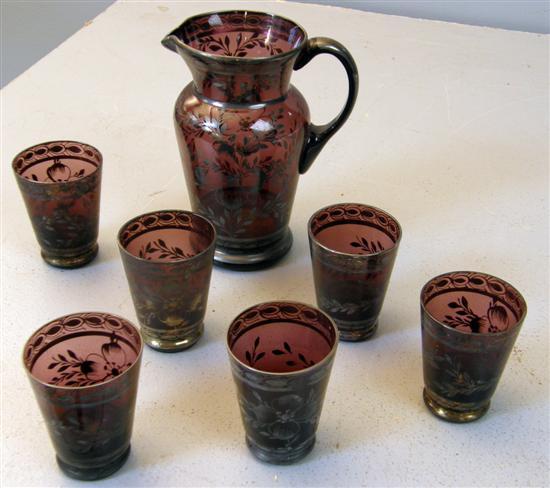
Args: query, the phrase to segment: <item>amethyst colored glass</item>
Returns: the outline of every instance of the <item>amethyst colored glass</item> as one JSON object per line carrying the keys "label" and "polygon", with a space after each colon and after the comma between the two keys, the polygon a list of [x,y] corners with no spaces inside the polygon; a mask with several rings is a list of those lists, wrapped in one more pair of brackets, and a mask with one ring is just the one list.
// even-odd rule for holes
{"label": "amethyst colored glass", "polygon": [[58,465],[67,476],[82,480],[96,480],[110,475],[123,465],[129,454],[142,348],[142,341],[136,328],[125,319],[108,313],[91,312],[66,315],[50,322],[36,331],[24,346],[23,361],[55,449]]}
{"label": "amethyst colored glass", "polygon": [[102,155],[98,150],[89,145],[73,141],[53,141],[36,145],[21,152],[14,158],[12,167],[27,208],[28,213],[41,249],[42,258],[50,265],[63,268],[74,268],[82,266],[94,259],[98,251],[97,238],[98,234]]}
{"label": "amethyst colored glass", "polygon": [[341,203],[322,208],[311,217],[308,226],[309,241],[318,307],[334,319],[339,329],[341,341],[359,341],[368,339],[374,334],[378,326],[378,317],[382,307],[396,256],[401,235],[400,224],[388,213],[375,207],[353,203]]}
{"label": "amethyst colored glass", "polygon": [[[176,102],[174,115],[177,138],[193,210],[212,221],[218,234],[215,263],[239,269],[253,269],[267,266],[287,253],[293,241],[288,225],[299,175],[307,170],[324,145],[348,118],[355,102],[358,86],[357,68],[349,52],[339,42],[326,38],[308,39],[304,30],[294,22],[271,14],[247,11],[231,11],[198,15],[187,20],[162,40],[163,45],[182,56],[192,73],[193,81],[184,88]],[[323,126],[310,125],[309,110],[305,100],[298,90],[289,83],[292,71],[302,68],[315,56],[322,53],[333,54],[342,63],[348,75],[349,91],[345,107],[334,120]]]}
{"label": "amethyst colored glass", "polygon": [[160,351],[169,352],[181,351],[194,345],[202,335],[212,268],[216,234],[212,224],[204,218],[189,211],[173,210],[162,210],[141,215],[132,219],[122,226],[118,235],[119,248],[143,336],[147,345]]}
{"label": "amethyst colored glass", "polygon": [[292,463],[304,457],[314,446],[317,427],[338,341],[338,330],[330,318],[322,312],[310,306],[295,302],[268,302],[253,306],[241,313],[230,325],[227,338],[229,355],[246,435],[246,442],[252,453],[262,461],[278,464]]}
{"label": "amethyst colored glass", "polygon": [[424,401],[431,412],[438,417],[449,421],[463,423],[478,419],[487,412],[490,402],[526,314],[527,307],[524,299],[516,289],[501,279],[484,273],[459,271],[442,274],[430,280],[421,290],[421,314],[424,378]]}

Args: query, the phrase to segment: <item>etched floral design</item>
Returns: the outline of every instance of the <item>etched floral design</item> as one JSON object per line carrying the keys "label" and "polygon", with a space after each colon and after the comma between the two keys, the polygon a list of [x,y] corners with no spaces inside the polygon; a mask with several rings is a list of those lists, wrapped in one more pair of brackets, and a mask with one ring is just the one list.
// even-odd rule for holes
{"label": "etched floral design", "polygon": [[[228,133],[227,125],[224,119],[226,113],[222,110],[210,108],[207,116],[192,112],[184,113],[187,122],[181,125],[190,151],[191,161],[196,165],[194,169],[195,177],[200,186],[210,171],[229,177],[237,178],[240,183],[244,177],[255,174],[284,177],[286,169],[286,162],[290,154],[291,145],[285,136],[284,112],[282,108],[272,111],[265,109],[260,117],[254,120],[244,117],[238,121],[240,131],[244,134],[242,138],[236,133]],[[208,138],[212,139],[212,144],[216,151],[215,159],[196,160],[196,144],[198,139]],[[282,158],[274,158],[272,154],[258,155],[262,151],[272,151],[274,147],[283,148]],[[294,134],[297,128],[296,124],[288,129]]]}
{"label": "etched floral design", "polygon": [[290,210],[288,191],[282,191],[276,194],[264,192],[257,193],[249,192],[240,188],[238,192],[233,192],[221,190],[215,195],[207,200],[198,203],[198,213],[209,219],[223,235],[239,237],[249,232],[257,220],[264,219],[272,219],[278,227],[284,225],[289,218]]}
{"label": "etched floral design", "polygon": [[364,237],[356,236],[356,240],[349,243],[351,246],[358,249],[360,252],[364,252],[368,254],[372,254],[383,251],[384,247],[378,239],[375,243],[374,239],[370,241]]}
{"label": "etched floral design", "polygon": [[[309,360],[301,353],[297,353],[293,352],[291,347],[288,342],[284,341],[282,349],[276,349],[272,350],[272,354],[278,356],[286,355],[287,357],[297,356],[300,363],[307,367],[311,366],[315,364],[313,361]],[[287,366],[295,366],[299,363],[295,359],[288,359],[284,361]]]}
{"label": "etched floral design", "polygon": [[476,333],[495,333],[507,330],[510,324],[508,315],[506,310],[503,306],[498,304],[496,299],[493,298],[485,316],[481,316],[473,312],[466,297],[462,296],[455,301],[448,302],[448,307],[454,311],[453,315],[447,314],[442,322],[456,329]]}
{"label": "etched floral design", "polygon": [[[194,186],[197,192],[195,204],[198,212],[211,220],[222,235],[238,238],[255,234],[255,225],[270,226],[264,232],[269,234],[286,225],[289,217],[294,186],[283,183],[289,178],[289,163],[299,156],[298,138],[303,136],[297,121],[293,121],[288,128],[285,124],[286,113],[283,108],[265,107],[255,116],[238,116],[222,109],[209,107],[207,115],[199,111],[179,112],[182,135],[188,148]],[[282,187],[280,191],[269,191],[273,185]],[[207,154],[203,149],[209,146],[214,150]]]}
{"label": "etched floral design", "polygon": [[118,336],[112,332],[109,342],[102,345],[100,353],[90,353],[84,358],[79,356],[73,351],[68,349],[65,354],[59,353],[52,357],[52,362],[48,365],[48,369],[55,370],[56,375],[50,381],[50,383],[59,386],[73,386],[78,387],[94,385],[119,375],[133,363],[127,361],[126,353],[118,342]]}
{"label": "etched floral design", "polygon": [[254,342],[252,351],[246,351],[245,355],[246,359],[250,366],[254,366],[254,364],[265,356],[265,352],[257,352],[257,349],[260,343],[260,337],[256,337],[255,341]]}
{"label": "etched floral design", "polygon": [[224,121],[224,115],[221,111],[217,117],[213,112],[213,108],[209,107],[208,115],[202,116],[191,111],[188,115],[189,123],[186,134],[193,137],[200,138],[208,134],[214,137],[221,137],[226,131],[227,127]]}
{"label": "etched floral design", "polygon": [[[97,169],[86,176],[84,169],[72,170],[57,159],[49,167],[47,176],[40,172],[28,176],[30,170],[24,166],[21,170],[26,172],[18,181],[21,190],[45,261],[52,265],[67,268],[82,266],[95,257],[97,244],[101,174],[100,162],[82,159]],[[29,166],[37,163],[31,157]],[[60,145],[56,153],[61,151]],[[34,184],[40,180],[42,184]]]}
{"label": "etched floral design", "polygon": [[[140,323],[148,328],[148,334],[156,333],[163,337],[176,337],[181,334],[188,328],[200,321],[204,314],[207,296],[198,292],[190,296],[181,293],[180,287],[171,286],[171,294],[164,293],[157,295],[149,293],[140,300],[135,302],[136,310]],[[190,281],[185,279],[180,282],[188,282]]]}
{"label": "etched floral design", "polygon": [[35,225],[39,228],[41,233],[37,236],[40,242],[48,248],[59,249],[75,248],[95,241],[97,234],[97,216],[94,211],[96,204],[93,194],[86,194],[81,197],[79,201],[81,208],[85,208],[89,212],[89,216],[81,215],[73,211],[75,206],[72,202],[68,203],[62,202],[56,205],[55,209],[49,214],[36,215],[34,218]]}
{"label": "etched floral design", "polygon": [[178,260],[192,257],[195,253],[185,253],[179,246],[168,246],[164,240],[160,238],[143,245],[139,252],[139,257],[147,260],[158,259]]}
{"label": "etched floral design", "polygon": [[103,405],[103,414],[99,414],[93,409],[87,409],[85,414],[81,409],[69,409],[62,417],[53,419],[49,421],[52,430],[57,438],[62,438],[72,454],[78,454],[85,459],[89,458],[91,452],[99,452],[104,451],[107,455],[121,440],[129,437],[130,430],[127,419],[119,409],[115,409],[108,405]]}
{"label": "etched floral design", "polygon": [[[227,176],[237,176],[241,178],[250,175],[257,174],[262,178],[275,176],[284,177],[286,172],[286,162],[290,154],[290,146],[285,135],[284,110],[280,108],[274,111],[264,110],[263,114],[253,121],[247,118],[241,119],[239,123],[243,136],[239,138],[236,132],[225,137],[214,140],[213,145],[216,150],[216,158],[205,166],[204,162],[200,166],[204,171],[208,169]],[[273,148],[283,148],[282,157],[274,157]],[[221,110],[218,115],[218,123],[223,123],[223,113]],[[295,125],[289,129],[290,134],[295,134],[297,126]]]}
{"label": "etched floral design", "polygon": [[81,169],[73,172],[70,167],[64,164],[57,158],[55,158],[53,164],[48,167],[46,173],[48,174],[44,180],[40,180],[35,173],[31,173],[30,177],[26,176],[25,179],[30,179],[34,181],[42,181],[46,182],[48,181],[57,183],[58,182],[65,182],[69,181],[73,179],[77,179],[81,178],[85,176],[85,169]]}
{"label": "etched floral design", "polygon": [[295,393],[288,393],[272,399],[263,398],[258,392],[252,390],[250,398],[240,397],[241,409],[248,425],[262,437],[274,441],[279,441],[285,448],[290,448],[295,444],[299,443],[308,438],[307,431],[313,432],[318,420],[318,416],[320,412],[319,399],[313,389],[301,396]]}
{"label": "etched floral design", "polygon": [[371,301],[347,302],[341,302],[334,298],[330,298],[323,295],[320,298],[320,305],[322,309],[332,314],[339,314],[351,316],[368,313],[371,306]]}
{"label": "etched floral design", "polygon": [[217,38],[211,35],[205,36],[200,40],[199,49],[204,52],[211,52],[217,54],[221,54],[225,56],[242,57],[246,57],[252,49],[262,48],[271,55],[282,53],[283,49],[277,47],[267,40],[260,37],[260,32],[254,32],[249,36],[239,33],[236,37],[233,43],[227,35]]}
{"label": "etched floral design", "polygon": [[[289,343],[284,340],[282,348],[272,349],[271,354],[275,356],[286,356],[286,358],[282,358],[287,366],[296,366],[301,363],[306,367],[313,366],[315,362],[306,358],[303,353],[293,351]],[[260,344],[260,337],[258,336],[254,341],[252,350],[244,352],[246,360],[250,366],[254,366],[256,362],[265,357],[265,351],[259,352],[257,351]]]}
{"label": "etched floral design", "polygon": [[435,370],[442,370],[449,380],[447,381],[434,381],[433,383],[438,389],[440,394],[450,398],[456,397],[458,395],[472,395],[479,392],[487,391],[494,387],[498,377],[485,380],[475,379],[463,368],[459,360],[447,354],[442,356],[438,355],[433,356],[431,363]]}

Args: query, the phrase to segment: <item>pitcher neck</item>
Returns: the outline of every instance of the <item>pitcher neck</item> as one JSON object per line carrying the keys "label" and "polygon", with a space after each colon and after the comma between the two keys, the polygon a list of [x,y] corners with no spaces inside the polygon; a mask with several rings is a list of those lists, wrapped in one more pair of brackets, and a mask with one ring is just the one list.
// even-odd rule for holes
{"label": "pitcher neck", "polygon": [[255,63],[242,64],[237,61],[220,63],[219,61],[209,59],[189,57],[186,61],[192,73],[195,89],[197,94],[221,103],[246,104],[264,103],[284,98],[288,92],[292,70],[294,63],[294,57],[290,59],[269,61],[269,59]]}

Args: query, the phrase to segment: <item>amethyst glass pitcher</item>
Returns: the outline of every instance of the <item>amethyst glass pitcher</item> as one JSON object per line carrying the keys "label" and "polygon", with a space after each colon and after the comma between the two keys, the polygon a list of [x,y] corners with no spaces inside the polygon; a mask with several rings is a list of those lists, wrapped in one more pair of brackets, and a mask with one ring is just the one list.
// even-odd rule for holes
{"label": "amethyst glass pitcher", "polygon": [[[270,14],[246,11],[229,11],[197,15],[190,18],[163,39],[163,45],[181,55],[192,72],[193,81],[184,88],[175,104],[175,128],[193,210],[213,222],[217,232],[215,263],[239,269],[250,269],[267,266],[288,252],[293,242],[288,225],[299,174],[305,173],[326,142],[346,121],[354,105],[358,88],[358,76],[355,62],[344,46],[334,40],[320,37],[309,39],[304,29],[290,20]],[[346,103],[340,114],[326,125],[318,126],[310,123],[308,106],[300,92],[289,83],[292,71],[302,68],[315,56],[323,53],[333,54],[344,65],[349,81],[349,91]]]}

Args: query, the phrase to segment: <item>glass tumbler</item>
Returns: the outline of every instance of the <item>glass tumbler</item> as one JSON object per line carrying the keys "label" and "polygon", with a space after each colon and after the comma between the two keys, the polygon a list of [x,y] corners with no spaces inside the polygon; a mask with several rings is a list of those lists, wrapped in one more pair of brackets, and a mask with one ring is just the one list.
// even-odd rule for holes
{"label": "glass tumbler", "polygon": [[378,326],[378,318],[383,304],[401,237],[401,228],[396,219],[386,212],[375,207],[356,203],[344,203],[326,206],[313,214],[308,223],[308,232],[314,279],[318,306],[334,320],[339,328],[341,341],[359,341],[368,339],[374,334]]}
{"label": "glass tumbler", "polygon": [[268,302],[253,306],[240,314],[230,326],[227,338],[228,351],[246,435],[246,443],[253,454],[262,461],[278,464],[287,464],[297,461],[310,452],[314,445],[316,432],[326,390],[338,342],[338,329],[327,315],[311,306],[295,302]]}
{"label": "glass tumbler", "polygon": [[123,465],[129,454],[142,350],[142,341],[138,330],[126,319],[107,313],[89,312],[70,314],[51,321],[34,332],[25,345],[23,355],[23,362],[54,446],[58,465],[67,476],[82,480],[96,480],[110,475]]}
{"label": "glass tumbler", "polygon": [[85,265],[94,259],[98,251],[97,239],[98,235],[102,160],[102,154],[90,145],[74,141],[52,141],[39,144],[26,149],[15,156],[12,167],[25,203],[37,239],[41,248],[41,255],[48,264],[62,268],[75,268]]}
{"label": "glass tumbler", "polygon": [[165,352],[176,352],[190,347],[198,341],[203,332],[216,238],[214,227],[208,220],[192,212],[179,210],[162,210],[141,215],[132,219],[122,226],[118,235],[119,248],[141,330],[146,344],[157,350]]}
{"label": "glass tumbler", "polygon": [[463,423],[478,419],[487,412],[489,405],[525,317],[527,308],[525,300],[517,290],[502,279],[480,272],[459,271],[442,274],[430,280],[421,290],[421,317],[424,381],[425,385],[423,395],[426,406],[434,415],[445,420]]}

